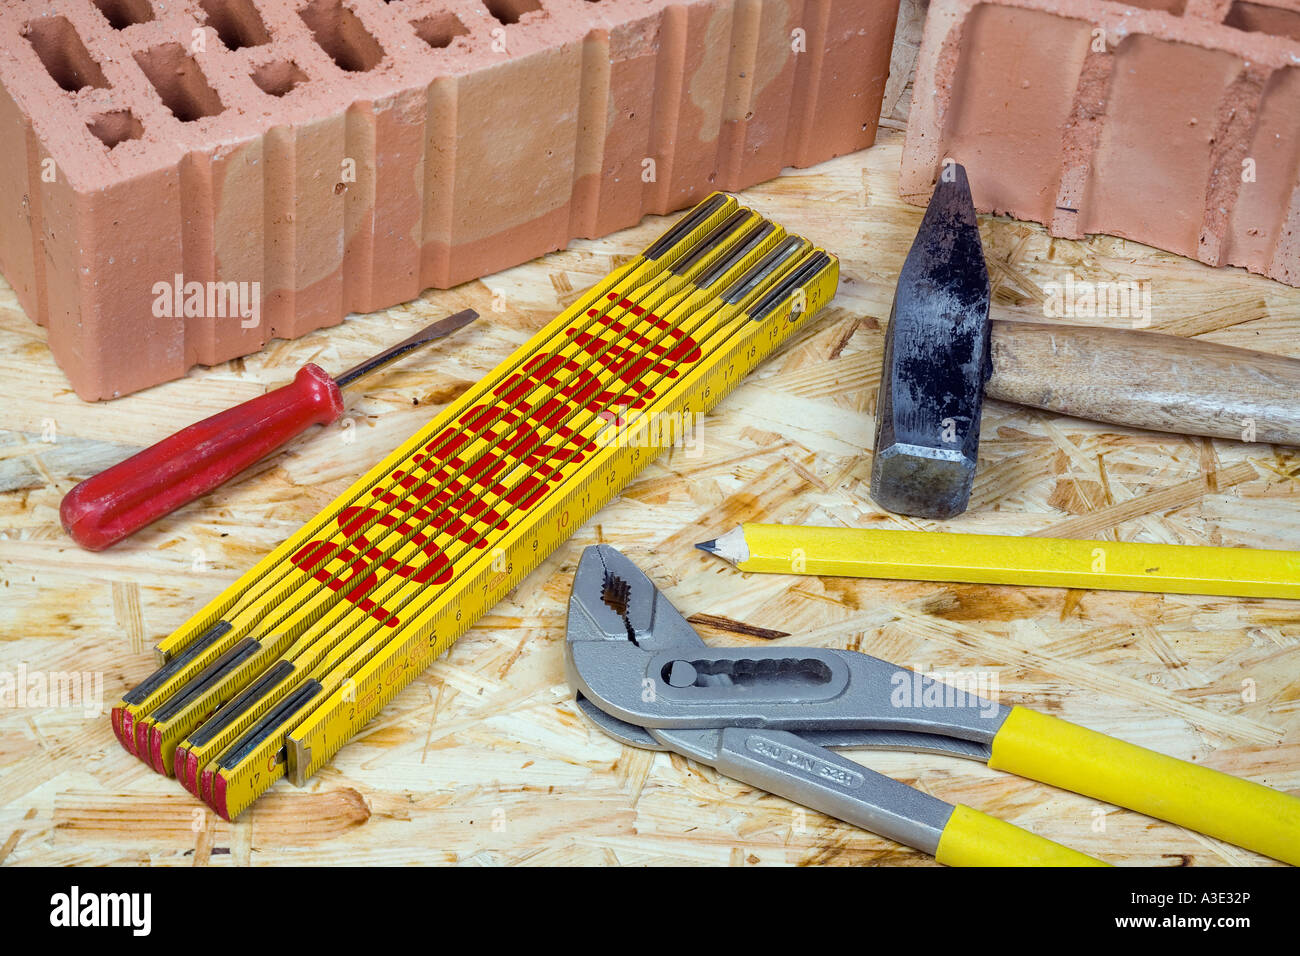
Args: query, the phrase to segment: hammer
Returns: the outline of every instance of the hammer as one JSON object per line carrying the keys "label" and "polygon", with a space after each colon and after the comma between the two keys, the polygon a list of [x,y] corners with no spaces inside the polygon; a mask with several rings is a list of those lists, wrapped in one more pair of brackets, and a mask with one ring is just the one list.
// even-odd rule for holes
{"label": "hammer", "polygon": [[990,286],[966,171],[960,164],[947,164],[942,173],[899,277],[886,336],[877,408],[871,495],[883,507],[896,513],[935,518],[955,517],[967,508],[977,463],[981,410],[985,396],[1078,417],[1139,428],[1287,445],[1300,445],[1300,360],[1157,333],[1068,325],[990,320]]}

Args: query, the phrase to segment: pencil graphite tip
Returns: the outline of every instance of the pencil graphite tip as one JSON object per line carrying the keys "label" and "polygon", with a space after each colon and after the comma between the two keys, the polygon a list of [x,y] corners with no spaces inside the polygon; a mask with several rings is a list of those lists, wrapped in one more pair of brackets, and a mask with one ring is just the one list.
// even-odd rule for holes
{"label": "pencil graphite tip", "polygon": [[737,565],[749,558],[749,549],[744,534],[743,524],[714,539],[697,543],[696,547],[705,552],[719,557],[733,565]]}

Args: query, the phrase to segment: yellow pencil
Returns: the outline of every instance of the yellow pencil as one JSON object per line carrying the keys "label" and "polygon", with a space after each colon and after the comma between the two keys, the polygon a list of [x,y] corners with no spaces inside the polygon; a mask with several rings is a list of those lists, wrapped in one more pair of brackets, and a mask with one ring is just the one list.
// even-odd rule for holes
{"label": "yellow pencil", "polygon": [[699,543],[696,547],[722,558],[744,572],[776,573],[991,584],[1006,584],[1232,596],[1300,599],[1300,552],[1218,547],[882,529],[860,529],[747,523],[713,540]]}

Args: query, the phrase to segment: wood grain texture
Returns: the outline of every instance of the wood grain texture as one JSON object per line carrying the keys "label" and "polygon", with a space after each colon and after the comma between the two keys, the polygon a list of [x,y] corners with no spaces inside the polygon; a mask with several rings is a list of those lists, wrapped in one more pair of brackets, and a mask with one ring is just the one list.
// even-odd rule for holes
{"label": "wood grain texture", "polygon": [[[843,256],[842,289],[831,307],[706,418],[693,440],[659,459],[415,682],[303,790],[281,782],[235,824],[225,824],[118,748],[105,717],[74,706],[0,709],[0,861],[9,864],[459,863],[464,864],[933,864],[930,859],[672,756],[626,749],[605,737],[576,713],[561,665],[566,600],[581,548],[605,540],[627,551],[712,643],[849,647],[915,667],[996,677],[1002,702],[1023,703],[1148,747],[1300,793],[1300,605],[1291,602],[739,574],[691,546],[744,520],[918,528],[936,526],[883,514],[866,495],[882,336],[895,278],[922,215],[896,198],[901,135],[882,130],[880,146],[747,191],[746,203]],[[105,706],[152,670],[151,645],[180,623],[620,260],[642,248],[664,225],[652,222],[474,283],[422,298],[102,406],[79,402],[49,358],[42,337],[0,285],[0,396],[9,433],[0,437],[0,472],[17,476],[0,500],[0,671],[100,673]],[[1281,447],[1176,437],[1085,422],[989,400],[971,510],[949,529],[1300,549],[1300,455]],[[237,481],[101,555],[76,550],[58,530],[58,501],[77,479],[182,425],[285,382],[304,361],[337,371],[446,313],[470,306],[485,317],[450,341],[368,380],[343,424],[311,432]],[[1141,278],[1153,284],[1153,328],[1295,356],[1300,291],[1236,270],[1220,271],[1120,239],[1050,240],[1037,225],[982,219],[996,308],[1015,319],[1042,320],[1045,284],[1063,277]],[[1110,862],[1159,865],[1265,864],[1250,852],[966,761],[908,754],[861,754],[862,762],[946,800],[965,803]]]}
{"label": "wood grain texture", "polygon": [[1216,343],[1131,329],[995,320],[989,324],[992,372],[985,389],[989,397],[1092,420],[1175,433],[1300,446],[1300,360]]}

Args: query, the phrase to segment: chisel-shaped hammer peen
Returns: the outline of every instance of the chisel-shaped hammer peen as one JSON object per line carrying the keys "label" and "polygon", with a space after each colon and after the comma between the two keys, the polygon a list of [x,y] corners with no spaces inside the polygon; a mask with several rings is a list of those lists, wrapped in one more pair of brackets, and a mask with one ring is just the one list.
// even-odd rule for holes
{"label": "chisel-shaped hammer peen", "polygon": [[967,176],[961,164],[947,164],[899,276],[886,340],[877,408],[871,495],[882,507],[898,513],[935,518],[949,518],[966,510],[977,464],[981,410],[985,396],[1083,418],[1144,429],[1300,446],[1300,360],[1164,334],[1107,328],[991,320],[989,282]]}

